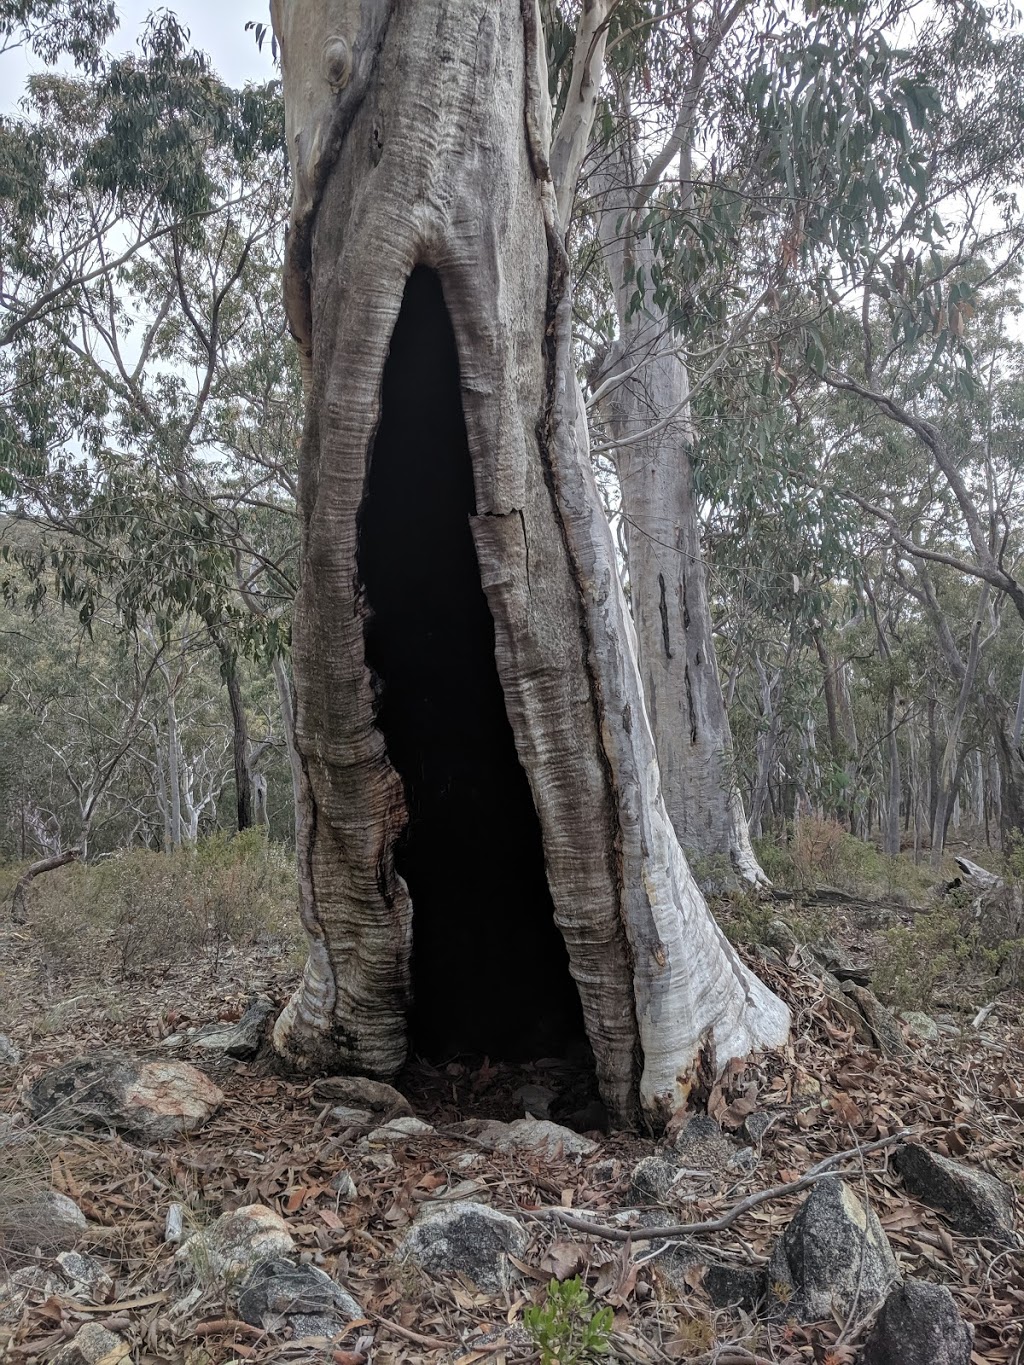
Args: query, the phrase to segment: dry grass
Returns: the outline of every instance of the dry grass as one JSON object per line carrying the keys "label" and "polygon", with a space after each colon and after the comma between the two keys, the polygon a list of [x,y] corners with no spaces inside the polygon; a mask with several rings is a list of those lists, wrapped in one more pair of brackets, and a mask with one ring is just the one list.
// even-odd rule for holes
{"label": "dry grass", "polygon": [[52,973],[88,973],[98,962],[116,968],[122,976],[134,971],[178,963],[191,952],[208,948],[218,951],[228,944],[244,950],[266,939],[298,941],[294,863],[286,849],[266,842],[259,830],[234,839],[216,838],[169,855],[142,849],[126,851],[94,864],[73,864],[34,882],[28,896],[28,927]]}

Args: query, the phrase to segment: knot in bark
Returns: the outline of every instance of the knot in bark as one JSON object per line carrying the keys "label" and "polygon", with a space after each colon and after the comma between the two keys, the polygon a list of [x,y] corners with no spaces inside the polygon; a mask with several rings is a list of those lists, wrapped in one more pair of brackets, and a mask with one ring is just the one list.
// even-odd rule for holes
{"label": "knot in bark", "polygon": [[322,51],[322,72],[329,85],[336,90],[344,88],[349,82],[352,72],[352,51],[349,43],[342,35],[333,35],[325,41]]}

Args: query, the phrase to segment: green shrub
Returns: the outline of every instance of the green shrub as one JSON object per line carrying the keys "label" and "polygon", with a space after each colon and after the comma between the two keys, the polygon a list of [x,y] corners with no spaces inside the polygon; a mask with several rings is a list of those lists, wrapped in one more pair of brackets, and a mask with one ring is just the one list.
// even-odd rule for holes
{"label": "green shrub", "polygon": [[538,1349],[542,1365],[580,1365],[608,1352],[614,1313],[609,1306],[595,1311],[588,1291],[578,1276],[560,1283],[556,1279],[550,1282],[545,1304],[528,1307],[524,1314],[524,1323]]}
{"label": "green shrub", "polygon": [[772,835],[753,840],[755,852],[760,866],[773,885],[783,888],[793,888],[795,879],[795,871],[791,855],[787,847],[779,844]]}

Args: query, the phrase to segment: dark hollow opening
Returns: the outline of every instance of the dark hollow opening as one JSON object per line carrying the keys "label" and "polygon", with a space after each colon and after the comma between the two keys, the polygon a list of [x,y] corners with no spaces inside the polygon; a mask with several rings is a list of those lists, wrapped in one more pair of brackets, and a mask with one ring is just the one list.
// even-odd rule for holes
{"label": "dark hollow opening", "polygon": [[540,826],[506,712],[494,655],[494,627],[481,583],[470,526],[475,500],[454,333],[437,273],[418,266],[408,280],[383,374],[381,420],[373,446],[360,522],[358,567],[370,610],[365,656],[378,681],[378,720],[392,761],[404,783],[410,821],[395,853],[413,901],[413,1002],[410,1049],[434,1060],[470,1053],[511,1061],[557,1054],[583,1035],[582,1011],[545,877]]}

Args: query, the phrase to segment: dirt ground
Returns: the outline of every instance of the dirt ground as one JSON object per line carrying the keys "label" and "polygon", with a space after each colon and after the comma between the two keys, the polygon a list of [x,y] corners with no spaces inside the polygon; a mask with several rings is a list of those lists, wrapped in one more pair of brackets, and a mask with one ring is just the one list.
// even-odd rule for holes
{"label": "dirt ground", "polygon": [[[217,955],[123,980],[100,970],[86,980],[51,979],[43,968],[28,928],[0,929],[0,1028],[22,1052],[22,1065],[0,1070],[0,1227],[5,1180],[33,1178],[73,1197],[90,1220],[79,1247],[102,1259],[115,1284],[102,1304],[84,1304],[54,1294],[29,1300],[17,1321],[0,1324],[0,1357],[17,1365],[46,1360],[87,1321],[102,1323],[130,1343],[132,1361],[216,1365],[227,1361],[418,1362],[493,1362],[541,1359],[520,1328],[525,1307],[544,1300],[551,1278],[580,1273],[596,1302],[614,1310],[610,1358],[623,1361],[812,1362],[831,1365],[853,1360],[867,1321],[832,1321],[810,1327],[715,1309],[704,1291],[702,1260],[760,1266],[804,1195],[783,1195],[753,1207],[724,1231],[697,1238],[697,1260],[686,1260],[667,1239],[611,1241],[568,1227],[553,1210],[588,1211],[601,1219],[632,1203],[630,1171],[659,1144],[635,1135],[602,1136],[595,1156],[549,1162],[480,1152],[452,1124],[472,1116],[516,1117],[512,1092],[525,1081],[546,1082],[545,1068],[503,1068],[481,1060],[413,1069],[403,1084],[417,1114],[438,1130],[384,1146],[336,1125],[312,1082],[278,1075],[262,1062],[213,1061],[186,1048],[174,1054],[199,1065],[226,1093],[221,1111],[193,1136],[144,1148],[106,1132],[55,1138],[27,1125],[22,1096],[25,1084],[50,1066],[102,1047],[167,1057],[160,1040],[191,1025],[236,1017],[257,988],[283,1003],[293,983],[294,965],[273,947]],[[794,1181],[816,1163],[843,1150],[854,1154],[838,1167],[879,1215],[904,1273],[947,1285],[976,1333],[974,1362],[1023,1361],[1024,1265],[1019,1252],[952,1232],[938,1213],[910,1199],[890,1163],[891,1148],[862,1157],[854,1149],[907,1129],[930,1148],[999,1174],[1024,1192],[1024,1017],[1018,1004],[1001,1003],[977,1031],[966,1014],[932,1043],[911,1039],[912,1059],[892,1061],[860,1042],[817,980],[798,963],[755,964],[793,1008],[795,1028],[789,1048],[730,1069],[709,1108],[754,1154],[750,1170],[708,1170],[684,1181],[656,1222],[691,1223],[714,1219],[754,1192]],[[349,1290],[366,1312],[342,1339],[283,1342],[237,1320],[231,1301],[212,1289],[182,1321],[169,1311],[186,1287],[163,1236],[167,1207],[181,1202],[192,1226],[203,1226],[225,1211],[259,1201],[282,1213],[299,1248]],[[532,1237],[513,1290],[504,1298],[481,1295],[467,1283],[438,1283],[394,1264],[391,1254],[422,1204],[454,1191],[518,1216]],[[742,1127],[751,1109],[771,1122],[752,1145]],[[351,1174],[358,1196],[345,1203],[331,1186],[342,1170]],[[855,920],[837,918],[845,940],[856,944],[862,936]]]}

